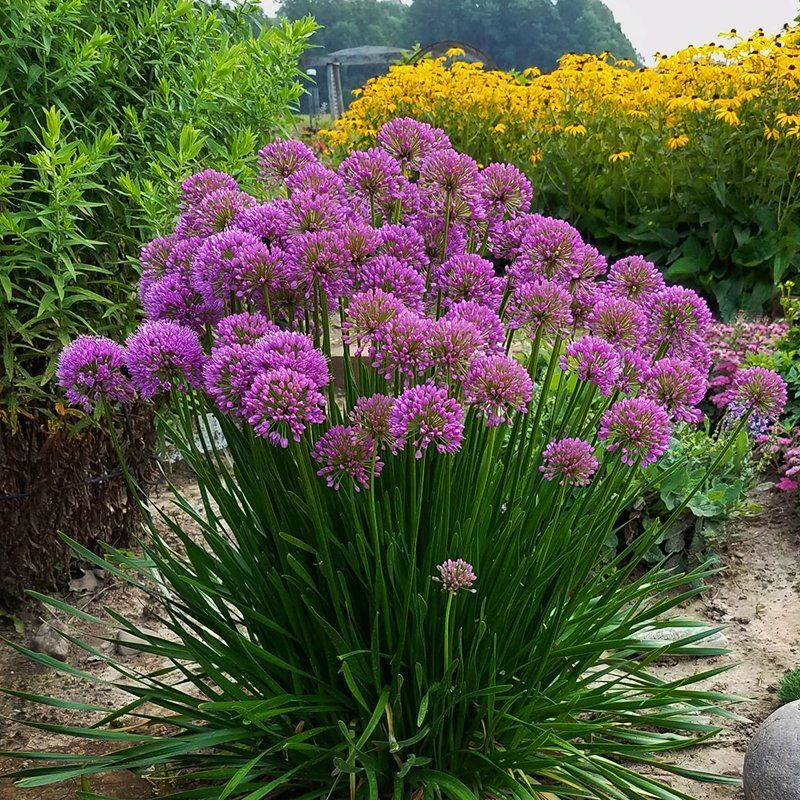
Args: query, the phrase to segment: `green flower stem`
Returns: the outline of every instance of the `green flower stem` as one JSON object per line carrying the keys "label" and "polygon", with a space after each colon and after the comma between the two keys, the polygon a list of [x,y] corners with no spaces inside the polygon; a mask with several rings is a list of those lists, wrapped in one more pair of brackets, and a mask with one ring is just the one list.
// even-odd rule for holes
{"label": "green flower stem", "polygon": [[443,675],[447,674],[451,661],[451,613],[454,596],[454,592],[450,591],[448,594],[448,598],[445,612],[444,627],[444,670]]}

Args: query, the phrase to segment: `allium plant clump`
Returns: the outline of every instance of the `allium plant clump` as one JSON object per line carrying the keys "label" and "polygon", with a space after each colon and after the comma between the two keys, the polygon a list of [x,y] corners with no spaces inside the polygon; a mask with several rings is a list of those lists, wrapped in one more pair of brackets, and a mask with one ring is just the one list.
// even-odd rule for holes
{"label": "allium plant clump", "polygon": [[[161,521],[174,535],[166,541],[154,523],[142,557],[116,552],[103,563],[150,595],[165,631],[143,634],[139,649],[162,658],[158,671],[115,680],[135,697],[124,713],[164,725],[106,727],[116,716],[64,732],[114,741],[105,754],[21,772],[28,787],[117,768],[165,767],[178,783],[161,796],[174,798],[265,797],[282,792],[306,798],[535,797],[686,797],[651,776],[670,767],[664,753],[714,734],[721,698],[691,686],[704,675],[668,681],[648,673],[654,655],[679,652],[707,636],[670,614],[704,575],[636,570],[664,526],[654,526],[608,563],[605,544],[627,506],[646,489],[644,468],[662,457],[677,426],[694,422],[707,380],[709,310],[694,292],[665,285],[654,264],[634,257],[610,266],[565,222],[527,213],[531,186],[513,166],[480,166],[452,149],[443,133],[411,120],[395,120],[378,135],[380,147],[352,154],[333,172],[299,141],[268,144],[259,157],[268,201],[245,196],[225,175],[187,181],[175,231],[144,249],[147,281],[179,273],[193,291],[152,313],[118,356],[113,342],[105,345],[102,377],[89,379],[99,346],[74,343],[64,353],[62,383],[75,401],[111,410],[131,388],[159,403],[163,427],[198,479],[203,507],[175,498],[203,534],[203,547],[168,514]],[[738,384],[731,436],[747,428],[753,413],[773,413],[781,393],[773,378],[761,375]],[[654,648],[642,639],[643,628],[686,624],[686,639]],[[210,414],[218,420],[228,445],[220,452],[203,435]]]}

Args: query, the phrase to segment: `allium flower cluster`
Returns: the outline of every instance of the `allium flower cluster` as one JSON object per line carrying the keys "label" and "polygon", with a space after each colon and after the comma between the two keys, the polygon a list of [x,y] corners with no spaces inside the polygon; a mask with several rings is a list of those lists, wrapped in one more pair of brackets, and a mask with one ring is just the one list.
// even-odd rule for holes
{"label": "allium flower cluster", "polygon": [[433,444],[440,453],[452,453],[459,449],[463,438],[463,410],[453,398],[449,397],[446,388],[428,383],[411,387],[402,392],[396,400],[390,416],[390,431],[395,440],[395,451],[401,451],[407,446],[413,448],[415,456],[421,458],[425,450]]}
{"label": "allium flower cluster", "polygon": [[619,453],[622,462],[630,466],[645,466],[656,461],[665,453],[671,437],[671,427],[667,413],[661,405],[648,398],[634,398],[622,399],[613,405],[602,417],[599,433],[599,438],[606,443],[606,449]]}
{"label": "allium flower cluster", "polygon": [[586,336],[568,344],[561,359],[561,366],[563,370],[577,375],[580,380],[591,383],[598,387],[602,394],[609,395],[614,387],[620,372],[620,359],[617,350],[608,342],[598,337],[592,336]]}
{"label": "allium flower cluster", "polygon": [[490,355],[473,360],[466,381],[465,394],[467,401],[486,416],[486,425],[495,426],[511,421],[513,412],[526,413],[532,395],[533,383],[528,373],[518,362],[504,355]]}
{"label": "allium flower cluster", "polygon": [[542,464],[539,468],[547,480],[556,480],[562,485],[583,486],[588,485],[599,464],[591,445],[585,441],[578,438],[565,438],[548,443],[542,453]]}
{"label": "allium flower cluster", "polygon": [[472,588],[477,578],[472,566],[462,559],[452,560],[448,560],[437,566],[438,576],[434,576],[433,580],[440,583],[443,590],[453,595],[461,591],[468,591],[474,594],[477,590]]}
{"label": "allium flower cluster", "polygon": [[323,465],[316,474],[325,478],[327,486],[338,490],[343,480],[349,477],[353,480],[353,487],[357,493],[362,486],[368,486],[373,476],[380,475],[383,464],[376,456],[376,444],[373,438],[360,427],[355,426],[335,425],[324,433],[316,443],[312,451],[312,457]]}
{"label": "allium flower cluster", "polygon": [[61,352],[56,373],[60,386],[64,389],[67,400],[89,412],[97,401],[126,402],[134,397],[134,388],[124,371],[125,361],[125,352],[123,347],[107,338],[94,336],[81,336],[72,342]]}

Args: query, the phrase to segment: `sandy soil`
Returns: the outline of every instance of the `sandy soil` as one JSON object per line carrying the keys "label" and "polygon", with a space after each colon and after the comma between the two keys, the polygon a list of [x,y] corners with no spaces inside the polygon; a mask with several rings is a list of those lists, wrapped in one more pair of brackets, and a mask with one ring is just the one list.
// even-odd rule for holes
{"label": "sandy soil", "polygon": [[[752,699],[738,711],[749,721],[732,724],[716,741],[681,753],[674,760],[689,768],[740,776],[744,750],[754,727],[775,709],[774,688],[783,671],[800,664],[800,519],[795,501],[786,495],[763,490],[754,499],[762,505],[762,512],[732,524],[729,543],[721,555],[727,569],[715,578],[707,591],[685,609],[686,616],[726,626],[731,653],[719,659],[683,659],[657,665],[658,672],[668,678],[717,664],[730,664],[732,669],[708,683],[716,689]],[[113,705],[119,698],[100,684],[88,689],[83,682],[34,664],[4,645],[0,645],[0,682],[8,688]],[[51,733],[23,726],[19,720],[29,716],[52,723],[69,723],[70,715],[56,708],[41,709],[18,699],[0,697],[0,751],[58,750],[61,743]],[[101,575],[100,583],[87,593],[71,592],[68,601],[95,614],[109,606],[147,627],[154,627],[148,611],[135,591]],[[155,796],[153,786],[131,775],[119,774],[91,781],[93,791],[126,800],[142,800]],[[0,800],[66,800],[75,796],[76,785],[23,791],[15,788],[9,779],[0,778]],[[699,800],[733,800],[742,796],[738,789],[701,785],[675,777],[671,783]],[[42,608],[29,610],[23,615],[26,631],[19,636],[0,619],[0,633],[12,640],[28,642],[41,621]],[[110,667],[73,647],[68,662],[98,676]],[[71,627],[72,633],[103,635],[103,631],[82,623]],[[137,669],[147,669],[146,656],[133,656]],[[0,758],[0,775],[12,767],[12,762]],[[113,648],[113,642],[100,642],[100,647]]]}

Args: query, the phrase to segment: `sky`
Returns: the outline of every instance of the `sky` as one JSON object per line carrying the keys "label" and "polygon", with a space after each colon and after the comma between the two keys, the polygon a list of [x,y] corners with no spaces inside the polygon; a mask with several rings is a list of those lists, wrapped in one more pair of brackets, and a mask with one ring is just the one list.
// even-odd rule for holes
{"label": "sky", "polygon": [[[740,33],[748,34],[760,26],[768,32],[775,32],[800,13],[800,0],[604,0],[645,62],[650,63],[655,52],[671,53],[687,45],[715,41],[719,33],[734,28]],[[277,4],[276,0],[261,0],[266,11],[273,14]]]}

